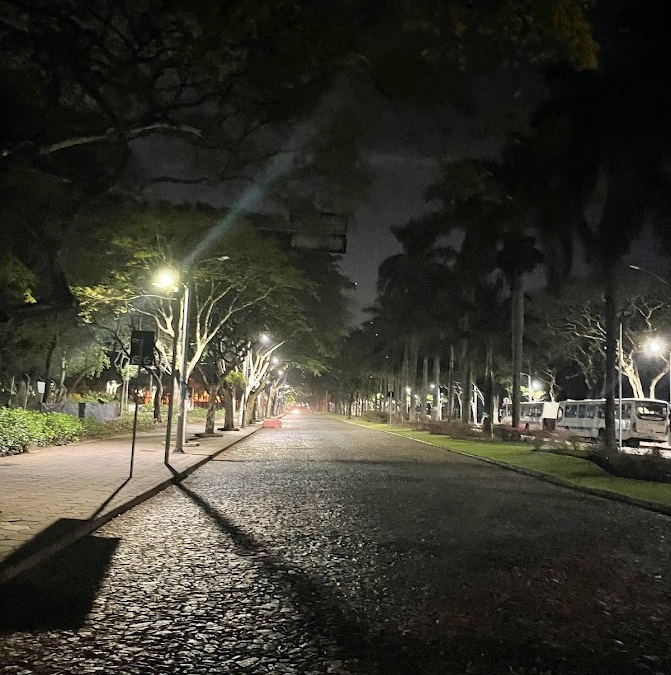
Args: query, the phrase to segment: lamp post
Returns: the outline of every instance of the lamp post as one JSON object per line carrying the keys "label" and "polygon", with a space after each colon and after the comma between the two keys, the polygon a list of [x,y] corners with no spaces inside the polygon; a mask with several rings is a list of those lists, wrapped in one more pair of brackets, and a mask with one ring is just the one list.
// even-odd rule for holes
{"label": "lamp post", "polygon": [[183,377],[186,367],[188,328],[189,287],[182,280],[176,271],[168,269],[159,272],[153,285],[160,289],[179,293],[177,297],[170,301],[174,304],[173,311],[173,337],[168,408],[164,457],[164,462],[168,465],[174,407],[175,376],[177,365],[177,354],[181,336],[182,352],[180,362],[180,369],[177,436],[175,443],[175,452],[183,452],[184,418],[183,391],[186,391],[186,382],[182,387]]}

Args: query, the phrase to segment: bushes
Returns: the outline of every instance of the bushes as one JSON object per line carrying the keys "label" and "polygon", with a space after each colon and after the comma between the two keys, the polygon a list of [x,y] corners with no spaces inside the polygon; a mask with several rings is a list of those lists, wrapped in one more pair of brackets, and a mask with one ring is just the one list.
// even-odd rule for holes
{"label": "bushes", "polygon": [[82,420],[62,413],[40,413],[28,411],[21,409],[0,409],[0,455],[16,454],[24,451],[30,446],[59,445],[78,440],[82,433],[84,425]]}

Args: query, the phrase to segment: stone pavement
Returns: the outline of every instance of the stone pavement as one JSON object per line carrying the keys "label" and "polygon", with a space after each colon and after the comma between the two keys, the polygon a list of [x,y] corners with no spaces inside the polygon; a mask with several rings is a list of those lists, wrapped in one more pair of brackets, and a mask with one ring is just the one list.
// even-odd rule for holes
{"label": "stone pavement", "polygon": [[[7,579],[30,567],[121,513],[162,490],[177,477],[185,476],[219,452],[259,429],[260,423],[241,430],[226,432],[223,436],[197,440],[198,444],[185,448],[184,454],[171,453],[170,468],[164,465],[165,430],[138,433],[136,445],[133,478],[129,479],[131,436],[124,436],[57,447],[39,448],[23,454],[0,458],[0,580]],[[187,427],[189,437],[203,429],[203,422]]]}

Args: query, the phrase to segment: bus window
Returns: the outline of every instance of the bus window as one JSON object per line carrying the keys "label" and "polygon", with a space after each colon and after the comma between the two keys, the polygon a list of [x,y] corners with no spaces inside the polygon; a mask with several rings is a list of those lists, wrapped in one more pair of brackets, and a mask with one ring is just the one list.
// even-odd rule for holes
{"label": "bus window", "polygon": [[582,404],[578,406],[577,417],[582,419],[586,417],[586,405]]}
{"label": "bus window", "polygon": [[600,419],[604,419],[605,417],[605,405],[601,404],[597,406],[597,418]]}
{"label": "bus window", "polygon": [[665,420],[667,417],[667,406],[665,403],[649,402],[638,402],[636,405],[636,414],[639,419],[650,420]]}
{"label": "bus window", "polygon": [[595,419],[597,410],[597,406],[593,404],[589,404],[591,405],[587,405],[586,412],[586,417],[589,419]]}
{"label": "bus window", "polygon": [[577,406],[573,405],[567,405],[565,408],[565,412],[564,417],[567,418],[573,418],[577,417]]}

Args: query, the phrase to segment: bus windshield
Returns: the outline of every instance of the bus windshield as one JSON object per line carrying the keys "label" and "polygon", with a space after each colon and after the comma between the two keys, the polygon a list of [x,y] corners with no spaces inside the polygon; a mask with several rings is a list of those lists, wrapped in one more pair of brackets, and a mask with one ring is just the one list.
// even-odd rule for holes
{"label": "bus windshield", "polygon": [[639,419],[650,420],[665,420],[667,416],[667,404],[659,402],[640,402],[636,404],[636,414]]}

